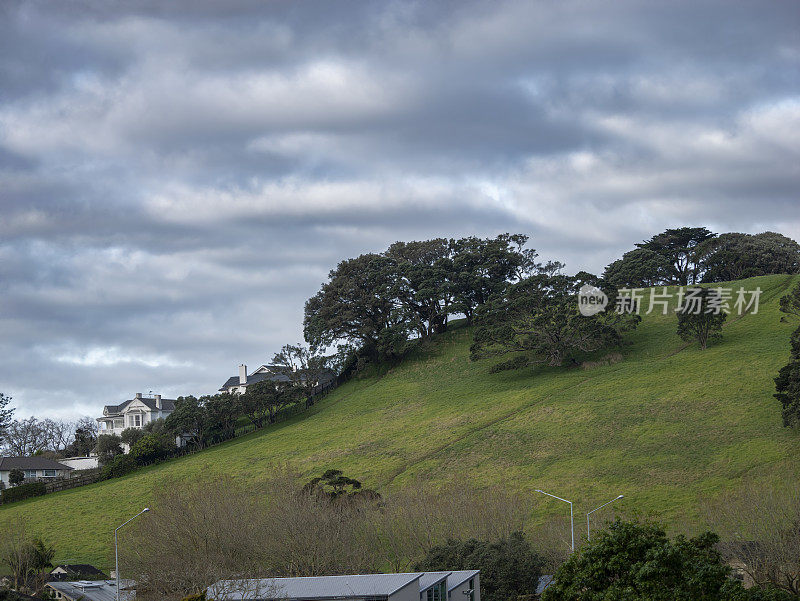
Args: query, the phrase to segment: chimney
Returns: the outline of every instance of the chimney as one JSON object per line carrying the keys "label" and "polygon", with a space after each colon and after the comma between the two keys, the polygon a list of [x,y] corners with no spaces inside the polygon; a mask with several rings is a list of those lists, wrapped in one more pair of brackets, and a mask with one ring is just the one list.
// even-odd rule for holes
{"label": "chimney", "polygon": [[239,369],[239,383],[243,385],[247,384],[247,366],[244,364],[240,364]]}
{"label": "chimney", "polygon": [[142,394],[143,393],[139,392],[135,394],[135,398],[137,399],[141,399],[142,398]]}
{"label": "chimney", "polygon": [[161,396],[160,394],[155,394],[154,397],[156,408],[160,410],[162,409],[162,405]]}

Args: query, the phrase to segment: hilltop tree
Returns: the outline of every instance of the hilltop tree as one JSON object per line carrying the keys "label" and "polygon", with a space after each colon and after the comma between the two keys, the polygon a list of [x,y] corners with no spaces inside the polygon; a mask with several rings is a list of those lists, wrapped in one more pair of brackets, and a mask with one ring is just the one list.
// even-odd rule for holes
{"label": "hilltop tree", "polygon": [[408,326],[404,320],[402,308],[393,294],[395,262],[385,256],[374,254],[363,254],[356,258],[343,261],[329,275],[329,281],[323,284],[319,292],[306,302],[304,318],[304,337],[313,347],[326,348],[336,341],[346,341],[360,348],[374,360],[393,357],[403,352],[408,335]]}
{"label": "hilltop tree", "polygon": [[720,296],[717,290],[706,288],[689,288],[676,314],[678,322],[677,334],[686,342],[696,340],[700,345],[700,349],[706,349],[709,343],[722,338],[722,328],[727,316],[719,304]]}
{"label": "hilltop tree", "polygon": [[645,248],[637,248],[624,254],[622,258],[610,264],[606,269],[604,277],[609,284],[617,288],[630,288],[655,286],[668,280],[671,266],[667,258],[655,251]]}
{"label": "hilltop tree", "polygon": [[[800,425],[800,326],[793,333],[790,338],[791,353],[789,363],[780,369],[778,375],[775,379],[776,391],[775,398],[782,404],[782,415],[784,426],[790,426],[794,427]],[[790,293],[780,299],[780,311],[791,315],[800,316],[800,284],[797,284]]]}
{"label": "hilltop tree", "polygon": [[452,278],[454,271],[450,245],[446,239],[439,238],[425,241],[397,242],[391,245],[384,255],[394,261],[394,284],[392,291],[405,310],[405,314],[411,329],[416,331],[423,338],[445,331],[455,291],[455,283]]}
{"label": "hilltop tree", "polygon": [[731,281],[755,276],[773,274],[794,274],[800,272],[800,244],[785,236],[774,232],[765,232],[754,235],[739,233],[726,233],[703,242],[697,249],[701,267],[704,272],[703,282]]}
{"label": "hilltop tree", "polygon": [[566,361],[576,362],[576,353],[593,351],[621,342],[621,332],[636,326],[640,318],[635,315],[620,315],[609,311],[590,317],[580,315],[576,296],[581,283],[576,278],[555,274],[540,273],[511,286],[506,293],[493,298],[478,311],[471,357],[476,359],[516,352],[525,354],[525,361],[514,361],[507,364],[510,369],[531,363],[559,366]]}
{"label": "hilltop tree", "polygon": [[471,324],[477,308],[485,304],[493,296],[502,293],[511,282],[518,281],[533,273],[538,266],[536,262],[537,252],[532,249],[524,249],[529,237],[521,234],[503,234],[493,238],[482,239],[475,237],[468,237],[450,241],[452,260],[454,290],[453,311],[463,313]]}
{"label": "hilltop tree", "polygon": [[680,285],[685,285],[699,281],[700,269],[699,259],[697,251],[699,245],[716,235],[704,227],[683,227],[675,229],[668,229],[646,241],[635,246],[639,248],[655,251],[666,259],[670,265],[668,279],[664,282]]}
{"label": "hilltop tree", "polygon": [[637,249],[627,253],[620,259],[610,264],[604,274],[604,279],[616,287],[643,287],[657,285],[685,285],[698,282],[702,273],[700,246],[715,235],[704,227],[693,228],[683,227],[665,231],[635,245]]}
{"label": "hilltop tree", "polygon": [[0,392],[0,449],[2,447],[7,430],[11,423],[14,410],[13,408],[7,408],[12,398]]}

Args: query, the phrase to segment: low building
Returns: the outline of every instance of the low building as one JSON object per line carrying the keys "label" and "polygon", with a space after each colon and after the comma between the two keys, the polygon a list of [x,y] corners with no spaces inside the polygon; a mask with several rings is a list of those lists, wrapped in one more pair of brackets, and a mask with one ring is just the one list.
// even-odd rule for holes
{"label": "low building", "polygon": [[48,575],[48,580],[53,581],[101,580],[107,580],[109,577],[97,568],[89,564],[62,564],[53,568]]}
{"label": "low building", "polygon": [[33,457],[0,457],[0,481],[6,486],[10,486],[10,471],[17,469],[22,471],[26,482],[45,481],[54,480],[60,478],[68,478],[72,468],[52,460],[37,456]]}
{"label": "low building", "polygon": [[480,601],[479,570],[453,571],[354,575],[219,581],[207,589],[206,596],[211,601]]}
{"label": "low building", "polygon": [[96,454],[91,456],[72,457],[68,458],[60,459],[58,462],[75,470],[82,470],[95,469],[99,467],[99,458]]}
{"label": "low building", "polygon": [[161,395],[156,394],[152,397],[146,397],[141,393],[136,393],[134,398],[117,405],[106,405],[103,410],[103,416],[97,419],[100,435],[119,435],[127,428],[141,429],[148,423],[155,421],[160,418],[165,418],[174,411],[176,401],[172,399],[163,399]]}
{"label": "low building", "polygon": [[[117,601],[115,580],[100,580],[96,581],[83,580],[67,582],[47,582],[46,587],[53,591],[53,597],[59,601]],[[133,601],[136,597],[134,580],[121,580],[119,601]]]}

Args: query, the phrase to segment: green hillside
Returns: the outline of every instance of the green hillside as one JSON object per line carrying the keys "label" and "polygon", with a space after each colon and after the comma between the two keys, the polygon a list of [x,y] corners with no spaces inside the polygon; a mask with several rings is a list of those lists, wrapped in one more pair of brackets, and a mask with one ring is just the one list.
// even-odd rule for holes
{"label": "green hillside", "polygon": [[[22,515],[31,531],[43,533],[57,547],[57,560],[87,561],[107,566],[113,553],[113,528],[150,502],[153,490],[171,479],[194,479],[210,473],[229,473],[239,478],[256,479],[273,463],[287,461],[311,475],[333,466],[383,492],[418,479],[440,482],[460,475],[480,484],[500,481],[523,492],[541,488],[575,501],[577,515],[623,492],[625,509],[652,512],[670,523],[697,517],[697,501],[734,488],[744,475],[765,481],[781,479],[800,461],[800,435],[781,426],[779,405],[773,398],[773,376],[787,360],[793,321],[782,323],[777,301],[799,278],[795,276],[772,276],[747,279],[742,286],[763,289],[760,312],[740,319],[730,316],[722,342],[704,351],[684,344],[675,333],[675,316],[647,315],[622,350],[623,361],[590,369],[531,369],[489,374],[490,361],[469,362],[470,330],[464,327],[445,334],[384,375],[357,380],[340,387],[305,415],[203,452],[156,466],[125,477],[0,508],[0,526]],[[560,504],[542,497],[531,523],[564,510]]]}

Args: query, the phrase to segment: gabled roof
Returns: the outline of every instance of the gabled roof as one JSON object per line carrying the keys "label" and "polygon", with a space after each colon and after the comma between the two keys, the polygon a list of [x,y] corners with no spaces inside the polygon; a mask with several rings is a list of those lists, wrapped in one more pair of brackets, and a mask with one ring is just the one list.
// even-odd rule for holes
{"label": "gabled roof", "polygon": [[72,470],[73,468],[43,457],[33,456],[35,457],[0,457],[0,471],[9,471],[14,469],[31,470],[42,470],[46,469],[67,470]]}
{"label": "gabled roof", "polygon": [[[262,372],[247,375],[246,387],[255,383],[267,380],[279,382],[287,382],[291,381],[289,377],[282,373],[274,373]],[[229,388],[241,385],[239,376],[231,376],[219,390],[223,391]]]}
{"label": "gabled roof", "polygon": [[[106,577],[104,573],[93,565],[87,564],[60,564],[53,568],[50,573],[53,574],[54,571],[59,568],[65,572],[64,576],[101,576]],[[57,576],[61,576],[60,572]]]}
{"label": "gabled roof", "polygon": [[[118,405],[108,405],[104,406],[104,416],[120,415],[128,405],[136,401],[143,403],[149,410],[154,412],[159,410],[156,406],[156,399],[143,397],[141,398],[130,399]],[[167,399],[161,398],[161,411],[174,411],[176,399]]]}
{"label": "gabled roof", "polygon": [[319,600],[349,598],[360,598],[376,596],[388,596],[409,585],[415,585],[424,573],[402,573],[398,574],[378,574],[285,578],[271,578],[254,580],[220,581],[208,588],[208,598],[218,601],[267,600],[280,599],[286,601],[299,600]]}
{"label": "gabled roof", "polygon": [[465,582],[479,574],[481,570],[458,570],[454,571],[426,572],[422,577],[420,581],[420,590],[423,591],[436,584],[446,577],[447,581],[447,590],[451,591]]}

